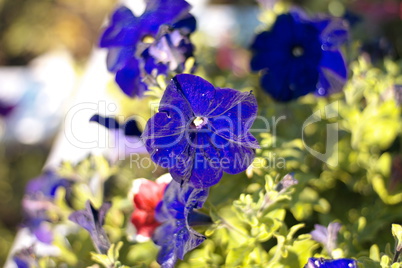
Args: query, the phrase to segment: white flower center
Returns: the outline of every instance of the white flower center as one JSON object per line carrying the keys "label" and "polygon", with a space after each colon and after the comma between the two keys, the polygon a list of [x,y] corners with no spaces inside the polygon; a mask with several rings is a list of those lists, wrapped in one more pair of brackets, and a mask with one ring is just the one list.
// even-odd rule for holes
{"label": "white flower center", "polygon": [[304,50],[303,48],[299,46],[295,46],[292,50],[292,52],[293,56],[298,57],[302,56],[304,54]]}
{"label": "white flower center", "polygon": [[198,128],[204,123],[204,118],[200,117],[196,117],[193,121],[194,126]]}

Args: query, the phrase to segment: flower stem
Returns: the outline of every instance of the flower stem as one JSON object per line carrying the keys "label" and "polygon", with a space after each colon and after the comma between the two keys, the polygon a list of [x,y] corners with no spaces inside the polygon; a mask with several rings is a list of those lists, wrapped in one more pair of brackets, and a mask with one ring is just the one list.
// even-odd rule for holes
{"label": "flower stem", "polygon": [[396,250],[394,256],[392,263],[396,263],[398,260],[401,253],[401,248],[400,250]]}

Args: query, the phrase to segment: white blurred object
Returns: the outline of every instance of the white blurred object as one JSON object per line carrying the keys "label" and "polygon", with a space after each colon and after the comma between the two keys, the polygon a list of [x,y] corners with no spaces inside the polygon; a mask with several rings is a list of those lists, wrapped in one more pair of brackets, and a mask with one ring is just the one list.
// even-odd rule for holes
{"label": "white blurred object", "polygon": [[260,10],[257,6],[245,6],[223,5],[207,5],[207,0],[190,0],[188,1],[193,7],[190,12],[197,18],[197,31],[205,34],[208,38],[203,39],[204,44],[212,46],[216,46],[220,45],[221,37],[231,35],[238,44],[239,44],[247,47],[251,42],[257,26],[261,24],[258,18]]}
{"label": "white blurred object", "polygon": [[[255,32],[255,28],[260,24],[258,18],[260,11],[258,6],[211,5],[208,5],[208,0],[186,0],[192,6],[190,13],[196,17],[197,23],[197,31],[205,34],[208,38],[203,39],[206,45],[217,46],[220,44],[221,37],[230,35],[234,37],[236,42],[244,46],[248,46]],[[130,8],[136,16],[140,16],[145,9],[145,0],[126,0],[121,3]],[[270,5],[276,0],[260,0],[264,2],[267,2],[266,5]]]}
{"label": "white blurred object", "polygon": [[0,98],[3,102],[16,107],[5,118],[5,128],[3,142],[19,142],[25,144],[33,144],[43,142],[54,135],[60,124],[64,112],[62,108],[65,102],[72,93],[76,82],[76,75],[73,66],[73,61],[71,56],[67,51],[59,50],[47,53],[33,60],[28,67],[8,67],[0,68]]}
{"label": "white blurred object", "polygon": [[66,108],[64,115],[64,120],[62,123],[62,128],[55,142],[46,164],[46,168],[57,167],[63,161],[71,161],[75,163],[85,158],[90,154],[101,155],[113,149],[109,145],[110,136],[107,129],[102,129],[96,124],[90,123],[90,118],[95,114],[114,115],[117,111],[117,105],[106,92],[107,85],[111,80],[111,75],[106,68],[106,49],[94,49],[87,64],[86,70],[79,82],[76,93]]}

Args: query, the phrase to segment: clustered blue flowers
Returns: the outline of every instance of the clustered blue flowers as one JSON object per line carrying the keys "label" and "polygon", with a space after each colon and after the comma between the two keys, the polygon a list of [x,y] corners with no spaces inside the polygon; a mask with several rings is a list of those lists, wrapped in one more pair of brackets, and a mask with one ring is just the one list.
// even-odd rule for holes
{"label": "clustered blue flowers", "polygon": [[347,79],[346,63],[339,47],[348,40],[348,25],[342,20],[322,16],[310,19],[302,10],[294,10],[287,14],[279,15],[272,28],[257,35],[251,46],[253,54],[251,65],[253,71],[262,71],[261,80],[261,87],[277,101],[287,102],[313,92],[319,96],[324,96],[341,91]]}
{"label": "clustered blue flowers", "polygon": [[111,19],[110,25],[105,30],[100,41],[100,46],[108,49],[107,64],[108,70],[116,74],[115,79],[117,83],[126,95],[130,97],[142,97],[147,90],[149,85],[155,84],[155,79],[158,74],[167,74],[168,71],[182,72],[184,68],[184,64],[187,59],[193,55],[194,48],[189,39],[189,35],[196,29],[196,22],[193,16],[189,12],[190,6],[185,0],[168,0],[164,1],[150,0],[147,4],[145,11],[141,16],[137,17],[133,14],[131,10],[124,6],[119,7],[114,13]]}
{"label": "clustered blue flowers", "polygon": [[[251,128],[257,115],[257,102],[252,92],[242,92],[229,88],[218,88],[202,78],[191,74],[178,74],[172,78],[161,99],[158,111],[147,123],[142,135],[145,146],[154,162],[168,169],[173,179],[167,187],[162,200],[155,210],[155,218],[161,225],[155,230],[153,241],[161,247],[157,261],[163,267],[173,267],[178,259],[182,259],[186,253],[201,244],[206,238],[192,228],[197,209],[201,209],[208,196],[209,187],[217,184],[224,173],[235,174],[245,171],[252,163],[259,145],[256,139],[251,133]],[[251,47],[253,54],[251,66],[254,71],[262,71],[261,87],[278,101],[289,101],[312,92],[322,97],[341,90],[347,78],[346,64],[339,47],[348,39],[347,26],[340,20],[327,17],[308,18],[301,10],[294,10],[288,14],[279,15],[271,30],[258,34]],[[101,38],[100,46],[108,49],[107,68],[116,75],[116,82],[129,97],[142,97],[160,74],[167,75],[184,72],[184,64],[189,57],[193,57],[194,47],[188,38],[196,27],[195,19],[189,12],[190,6],[185,0],[149,0],[144,13],[138,18],[124,5],[116,10]],[[105,252],[110,245],[102,227],[104,216],[110,204],[103,205],[97,212],[88,201],[86,209],[73,213],[69,218],[90,232],[98,251]],[[91,120],[112,129],[124,129],[127,135],[139,136],[141,132],[135,124],[129,121],[123,126],[114,119],[95,115]],[[305,267],[357,267],[354,260],[328,260],[311,258]],[[201,222],[209,222],[210,218],[204,215]],[[290,176],[288,185],[295,184]]]}
{"label": "clustered blue flowers", "polygon": [[223,173],[236,174],[245,170],[253,161],[258,143],[249,130],[256,116],[257,108],[256,100],[251,92],[241,92],[228,88],[216,88],[208,82],[200,77],[188,74],[181,74],[174,77],[165,92],[160,103],[159,110],[148,122],[142,136],[148,151],[154,161],[169,170],[174,180],[167,187],[161,207],[156,210],[156,219],[164,224],[155,230],[154,242],[162,247],[157,261],[164,267],[173,267],[178,257],[182,259],[185,253],[200,244],[205,238],[190,228],[188,222],[189,212],[193,209],[201,208],[208,194],[208,188],[218,183]]}
{"label": "clustered blue flowers", "polygon": [[[166,89],[160,103],[159,110],[148,122],[142,135],[146,148],[154,162],[169,170],[174,180],[168,185],[163,198],[155,212],[155,218],[163,224],[156,229],[153,239],[161,248],[157,261],[164,267],[173,267],[178,257],[182,259],[185,253],[200,245],[206,238],[189,227],[189,216],[193,209],[200,209],[208,196],[208,188],[218,183],[224,173],[235,174],[244,171],[253,161],[258,142],[249,131],[257,114],[257,101],[251,92],[241,92],[228,88],[216,88],[206,80],[190,74],[179,74],[174,77]],[[336,21],[326,17],[310,19],[302,11],[294,11],[288,14],[280,15],[271,30],[259,34],[251,47],[254,53],[251,65],[253,70],[264,70],[260,84],[277,101],[288,101],[313,92],[322,96],[341,90],[347,78],[346,64],[338,47],[347,40],[347,30],[342,21]],[[116,73],[116,82],[129,97],[142,97],[158,74],[166,74],[170,71],[182,72],[185,61],[192,56],[194,48],[188,38],[195,29],[195,19],[189,13],[190,6],[184,0],[175,0],[161,1],[153,0],[147,2],[146,11],[138,18],[126,7],[119,7],[113,15],[111,23],[102,36],[100,45],[109,49],[107,64],[109,70]],[[95,116],[92,120],[97,121],[110,128],[120,128],[115,121]],[[307,267],[324,267],[330,261],[318,260],[310,260]]]}

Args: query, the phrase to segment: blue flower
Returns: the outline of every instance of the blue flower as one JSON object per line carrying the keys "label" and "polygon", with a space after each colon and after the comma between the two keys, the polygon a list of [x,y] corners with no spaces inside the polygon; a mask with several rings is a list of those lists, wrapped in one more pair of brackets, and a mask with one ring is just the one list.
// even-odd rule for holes
{"label": "blue flower", "polygon": [[338,47],[348,39],[347,26],[343,20],[324,17],[319,17],[312,19],[307,18],[301,11],[295,11],[278,16],[270,31],[265,31],[257,35],[251,47],[253,54],[251,65],[253,71],[263,71],[260,83],[263,89],[278,101],[289,101],[313,92],[320,96],[324,96],[342,90],[347,78],[347,71],[345,61]]}
{"label": "blue flower", "polygon": [[[152,44],[160,42],[162,36],[171,35],[170,31],[161,33],[160,27],[164,25],[168,25],[174,29],[179,30],[185,43],[189,43],[188,36],[195,28],[195,18],[188,13],[191,6],[184,0],[168,0],[164,1],[156,0],[149,0],[145,12],[137,18],[128,7],[122,6],[115,11],[111,19],[111,23],[106,29],[103,34],[100,41],[100,46],[109,49],[107,60],[107,66],[110,71],[116,73],[116,82],[120,86],[124,93],[131,97],[142,97],[144,93],[148,88],[146,78],[153,75],[155,69],[157,74],[166,73],[170,66],[167,66],[154,59],[146,49]],[[187,49],[185,53],[193,54]],[[181,59],[183,63],[188,56]],[[181,47],[185,44],[180,44]]]}
{"label": "blue flower", "polygon": [[[173,180],[166,188],[163,199],[158,205],[155,211],[155,219],[163,224],[157,228],[153,236],[153,241],[161,247],[160,251],[157,258],[158,263],[164,268],[170,268],[174,266],[178,258],[183,259],[185,254],[199,245],[205,240],[204,236],[200,234],[190,227],[191,225],[190,218],[195,218],[190,216],[195,212],[194,210],[202,207],[208,195],[208,188],[194,188],[188,184],[181,184]],[[199,219],[194,221],[199,223]]]}
{"label": "blue flower", "polygon": [[76,223],[88,231],[90,235],[94,245],[97,251],[102,254],[106,254],[110,246],[110,242],[103,228],[103,226],[107,211],[110,209],[112,203],[108,202],[104,203],[98,210],[93,207],[90,201],[86,201],[85,209],[73,212],[68,219]]}
{"label": "blue flower", "polygon": [[197,76],[186,74],[180,74],[173,78],[165,91],[160,103],[159,110],[147,123],[142,136],[146,147],[151,156],[152,160],[163,167],[168,168],[174,180],[181,183],[191,183],[193,187],[200,188],[209,187],[219,182],[224,170],[228,174],[236,174],[245,170],[253,161],[255,154],[255,149],[259,147],[257,142],[250,132],[250,128],[256,116],[257,108],[256,98],[249,92],[241,92],[228,88],[216,88],[207,81]]}
{"label": "blue flower", "polygon": [[44,243],[50,244],[53,240],[53,233],[50,226],[48,212],[54,206],[53,201],[55,197],[56,190],[60,187],[64,187],[66,190],[66,196],[67,200],[71,192],[71,187],[72,182],[68,181],[67,179],[61,178],[53,171],[47,170],[40,176],[31,180],[27,185],[25,191],[25,195],[22,202],[22,206],[24,213],[24,218],[23,225],[27,227],[38,240]]}
{"label": "blue flower", "polygon": [[50,170],[45,170],[42,175],[29,181],[26,186],[25,193],[29,198],[44,197],[50,199],[54,199],[56,191],[59,187],[64,187],[69,190],[71,183],[70,181],[57,175],[54,171]]}
{"label": "blue flower", "polygon": [[329,260],[321,258],[310,258],[305,266],[305,268],[357,268],[357,264],[355,260],[351,259],[345,259]]}

